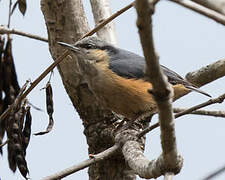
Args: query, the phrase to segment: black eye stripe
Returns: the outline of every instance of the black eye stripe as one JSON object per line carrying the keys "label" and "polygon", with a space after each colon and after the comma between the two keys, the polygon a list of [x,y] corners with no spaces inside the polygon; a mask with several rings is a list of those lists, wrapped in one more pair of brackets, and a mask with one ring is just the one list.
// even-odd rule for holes
{"label": "black eye stripe", "polygon": [[95,45],[88,43],[84,44],[82,44],[78,45],[82,48],[89,49],[95,49],[97,47]]}

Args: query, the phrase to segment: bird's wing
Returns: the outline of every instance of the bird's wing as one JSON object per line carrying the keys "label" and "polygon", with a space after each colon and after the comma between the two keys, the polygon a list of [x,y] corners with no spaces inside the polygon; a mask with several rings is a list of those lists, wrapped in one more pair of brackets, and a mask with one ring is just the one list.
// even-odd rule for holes
{"label": "bird's wing", "polygon": [[[128,51],[120,49],[118,52],[119,53],[115,53],[110,60],[109,64],[109,68],[115,73],[120,76],[127,78],[133,78],[137,79],[144,78],[144,73],[146,65],[145,64],[145,59],[142,57],[138,55]],[[172,84],[184,84],[188,83],[187,85],[191,85],[179,75],[175,72],[171,70],[166,67],[161,65],[161,67],[164,73],[168,78],[168,81]]]}
{"label": "bird's wing", "polygon": [[[132,79],[145,79],[145,73],[144,73],[146,65],[145,64],[145,59],[142,57],[138,55],[128,51],[121,49],[120,50],[113,54],[112,58],[110,58],[109,67],[113,72],[122,77]],[[183,84],[186,88],[197,92],[205,95],[211,97],[209,94],[199,89],[187,81],[183,79],[180,75],[166,67],[161,65],[161,68],[166,76],[167,76],[169,82],[173,85],[179,84]]]}
{"label": "bird's wing", "polygon": [[133,53],[122,49],[118,49],[120,50],[118,51],[111,56],[109,64],[109,67],[113,72],[122,77],[132,79],[132,78],[137,79],[144,78],[145,63],[144,58]]}

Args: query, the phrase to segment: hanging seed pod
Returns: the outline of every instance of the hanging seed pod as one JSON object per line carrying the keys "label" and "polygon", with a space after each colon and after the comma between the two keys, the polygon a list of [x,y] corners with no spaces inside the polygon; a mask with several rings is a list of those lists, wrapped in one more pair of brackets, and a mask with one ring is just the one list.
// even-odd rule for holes
{"label": "hanging seed pod", "polygon": [[19,135],[17,134],[13,134],[12,136],[12,140],[13,144],[15,144],[19,142]]}
{"label": "hanging seed pod", "polygon": [[[0,46],[1,58],[0,69],[1,83],[0,88],[1,92],[0,93],[2,97],[2,94],[4,91],[5,97],[0,103],[0,108],[1,112],[0,113],[3,113],[8,107],[10,105],[14,102],[16,96],[18,95],[20,88],[17,81],[16,73],[13,59],[12,52],[12,45],[11,40],[9,37],[8,39],[4,50],[4,42],[0,41]],[[0,142],[1,142],[4,136],[6,128],[7,130],[6,124],[10,124],[9,123],[5,121],[8,121],[6,117],[5,119],[2,120],[0,124]],[[2,150],[0,147],[0,151],[2,152]]]}
{"label": "hanging seed pod", "polygon": [[[2,61],[3,57],[2,57],[4,49],[3,50],[4,43],[4,39],[3,41],[0,35],[0,77],[2,77]],[[3,91],[3,82],[1,79],[0,84],[0,115],[2,113],[2,109],[3,99],[2,95]]]}
{"label": "hanging seed pod", "polygon": [[21,174],[22,174],[25,179],[29,179],[27,177],[27,174],[29,174],[29,170],[28,169],[26,164],[26,166],[24,165],[19,165],[18,167],[19,169]]}
{"label": "hanging seed pod", "polygon": [[17,143],[13,145],[14,150],[15,154],[23,154],[22,147],[20,143]]}
{"label": "hanging seed pod", "polygon": [[8,148],[8,161],[10,169],[14,172],[16,171],[16,163],[14,149],[14,144],[9,140],[7,148]]}
{"label": "hanging seed pod", "polygon": [[33,134],[35,135],[42,135],[48,133],[52,130],[54,123],[54,121],[52,115],[54,111],[53,104],[53,93],[52,88],[50,83],[49,81],[46,85],[45,90],[46,88],[46,106],[47,112],[49,116],[49,123],[45,131],[40,132],[38,133]]}
{"label": "hanging seed pod", "polygon": [[[0,75],[1,79],[4,79],[3,78],[3,64],[2,66],[3,62],[2,64],[3,60],[4,46],[4,40],[0,35]],[[4,111],[4,107],[3,92],[3,80],[2,80],[0,82],[0,116]],[[0,143],[1,145],[4,137],[5,131],[5,124],[3,119],[0,123]],[[0,152],[2,155],[2,147],[0,147]]]}
{"label": "hanging seed pod", "polygon": [[53,93],[52,88],[50,82],[48,82],[46,86],[46,98],[47,112],[49,116],[52,116],[54,110],[53,107]]}
{"label": "hanging seed pod", "polygon": [[26,150],[30,140],[31,130],[32,117],[30,111],[30,107],[29,105],[26,109],[26,118],[24,128],[22,133],[23,135],[22,143],[24,152],[26,155]]}
{"label": "hanging seed pod", "polygon": [[17,123],[13,123],[12,128],[12,134],[17,134],[18,136],[19,132],[19,128],[20,129]]}
{"label": "hanging seed pod", "polygon": [[20,131],[22,132],[24,121],[24,120],[26,113],[25,104],[24,102],[20,109],[17,113],[19,114],[19,121],[17,122],[19,126]]}
{"label": "hanging seed pod", "polygon": [[29,179],[26,177],[29,172],[27,165],[27,163],[25,159],[22,155],[16,155],[16,159],[15,157],[17,165],[21,174],[22,174],[25,179]]}
{"label": "hanging seed pod", "polygon": [[19,127],[15,122],[15,115],[11,112],[6,122],[6,128],[7,136],[9,140],[7,148],[8,150],[8,161],[10,169],[14,172],[16,171],[16,167],[15,152],[15,143],[18,143],[18,139],[20,138],[17,138],[16,142],[13,141],[13,137],[18,136],[19,131]]}
{"label": "hanging seed pod", "polygon": [[9,38],[6,44],[5,52],[4,57],[5,55],[5,60],[7,60],[7,62],[6,62],[8,66],[8,71],[7,75],[8,74],[10,78],[10,83],[15,91],[15,96],[17,96],[19,92],[20,88],[19,84],[18,84],[16,72],[15,68],[14,61],[12,53],[12,40]]}

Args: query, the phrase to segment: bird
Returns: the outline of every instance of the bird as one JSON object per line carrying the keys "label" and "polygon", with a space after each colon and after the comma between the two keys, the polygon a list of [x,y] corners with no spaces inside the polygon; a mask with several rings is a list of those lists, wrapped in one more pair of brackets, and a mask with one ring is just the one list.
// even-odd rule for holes
{"label": "bird", "polygon": [[[146,80],[145,71],[146,66],[144,57],[142,57],[136,54],[126,50],[118,48],[107,42],[95,36],[90,36],[80,40],[74,44],[70,44],[63,42],[58,42],[58,44],[71,51],[76,54],[78,63],[83,76],[91,91],[93,92],[97,99],[103,106],[117,114],[121,115],[130,120],[134,120],[144,114],[153,114],[157,113],[157,106],[152,95],[148,92],[152,89],[152,84]],[[173,101],[183,96],[192,91],[211,97],[209,94],[201,90],[183,78],[177,73],[162,65],[160,66],[163,72],[168,78],[168,82],[172,85],[174,92]]]}

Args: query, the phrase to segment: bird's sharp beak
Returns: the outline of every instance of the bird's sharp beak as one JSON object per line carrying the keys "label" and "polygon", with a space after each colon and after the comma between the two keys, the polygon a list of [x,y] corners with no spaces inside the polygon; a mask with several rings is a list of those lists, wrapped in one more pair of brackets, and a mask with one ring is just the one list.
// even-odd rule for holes
{"label": "bird's sharp beak", "polygon": [[58,44],[66,48],[75,52],[80,52],[80,48],[77,47],[73,45],[62,42],[57,42]]}

